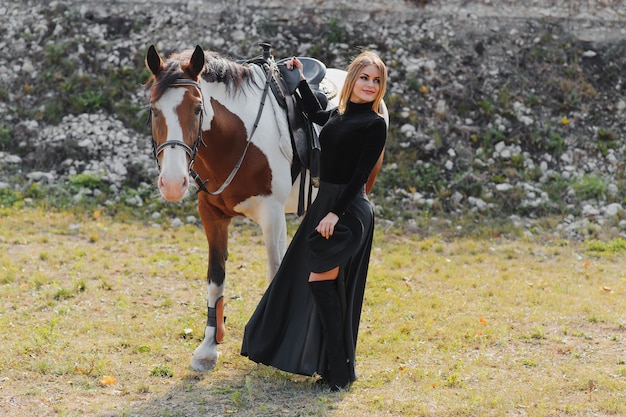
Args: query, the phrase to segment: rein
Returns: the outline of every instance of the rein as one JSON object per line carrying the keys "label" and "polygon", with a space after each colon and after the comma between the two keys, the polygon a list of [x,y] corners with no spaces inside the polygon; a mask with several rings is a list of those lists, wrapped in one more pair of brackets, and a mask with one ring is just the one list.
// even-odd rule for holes
{"label": "rein", "polygon": [[[266,80],[258,112],[245,147],[241,156],[224,182],[216,191],[210,191],[206,186],[209,180],[203,181],[193,168],[198,148],[201,142],[206,148],[207,146],[202,139],[202,126],[204,110],[204,99],[203,102],[203,109],[200,115],[200,122],[198,136],[192,148],[182,141],[176,140],[167,140],[157,147],[153,137],[152,143],[153,147],[153,154],[159,169],[161,169],[157,156],[168,146],[173,148],[181,146],[190,157],[189,170],[189,174],[196,182],[198,186],[198,192],[203,191],[211,195],[219,195],[229,186],[236,174],[240,168],[247,153],[249,146],[256,131],[263,111],[270,84],[272,67],[273,63],[263,65],[266,67]],[[199,83],[189,79],[184,79],[180,78],[173,83],[169,87],[182,87],[191,86],[195,87],[202,93]],[[150,110],[148,121],[149,124],[152,116],[152,110]]]}

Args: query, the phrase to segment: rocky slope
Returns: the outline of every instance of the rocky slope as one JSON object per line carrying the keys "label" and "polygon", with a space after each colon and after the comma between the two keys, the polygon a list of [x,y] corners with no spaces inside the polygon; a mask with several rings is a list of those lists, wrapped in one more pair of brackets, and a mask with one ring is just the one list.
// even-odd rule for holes
{"label": "rocky slope", "polygon": [[[154,181],[155,168],[145,121],[146,91],[144,87],[143,56],[148,45],[155,44],[164,54],[199,44],[234,58],[258,55],[257,41],[271,41],[276,57],[311,54],[330,66],[344,67],[360,46],[376,50],[389,65],[391,81],[387,98],[392,117],[386,164],[374,196],[381,217],[410,222],[426,213],[437,215],[467,212],[524,219],[531,228],[534,218],[555,214],[565,219],[560,226],[569,236],[584,237],[592,234],[596,224],[610,224],[618,234],[625,228],[623,208],[625,191],[624,156],[626,45],[626,17],[620,1],[500,1],[334,1],[330,0],[281,2],[276,0],[187,1],[13,1],[0,4],[0,187],[7,191],[37,183],[61,184],[96,175],[113,193]],[[76,200],[99,194],[97,187],[78,187]]]}

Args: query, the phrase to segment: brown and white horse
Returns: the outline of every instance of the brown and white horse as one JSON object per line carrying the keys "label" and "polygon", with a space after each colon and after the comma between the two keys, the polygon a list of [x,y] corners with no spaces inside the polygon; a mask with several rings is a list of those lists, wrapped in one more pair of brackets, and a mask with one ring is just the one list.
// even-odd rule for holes
{"label": "brown and white horse", "polygon": [[[291,183],[291,165],[293,157],[286,113],[278,104],[271,91],[267,91],[266,75],[261,66],[235,63],[198,46],[193,50],[173,54],[164,62],[154,46],[150,46],[145,61],[152,74],[150,96],[151,123],[155,156],[160,169],[158,187],[162,197],[168,201],[179,201],[187,195],[193,179],[199,185],[198,208],[208,243],[208,319],[201,345],[195,350],[191,366],[196,372],[214,368],[218,357],[217,344],[222,342],[226,330],[224,322],[224,300],[225,264],[227,259],[228,227],[234,216],[245,216],[260,225],[264,238],[268,263],[268,279],[272,279],[285,252],[287,242],[285,212],[296,212],[298,186]],[[331,80],[341,89],[345,71],[328,69],[335,79]],[[368,185],[368,192],[382,163],[382,155]]]}

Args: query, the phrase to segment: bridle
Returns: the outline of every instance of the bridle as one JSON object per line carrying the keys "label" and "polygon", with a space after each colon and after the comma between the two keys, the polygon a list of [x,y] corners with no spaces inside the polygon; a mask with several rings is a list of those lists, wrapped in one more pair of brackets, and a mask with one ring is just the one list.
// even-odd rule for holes
{"label": "bridle", "polygon": [[[161,168],[158,159],[158,157],[163,150],[168,147],[174,148],[181,147],[186,152],[190,159],[188,167],[190,175],[198,184],[201,189],[206,189],[204,183],[200,180],[198,175],[193,169],[193,167],[200,143],[206,146],[202,139],[202,130],[203,116],[205,112],[204,105],[204,100],[202,100],[202,108],[200,115],[198,135],[192,147],[179,140],[171,140],[169,139],[157,146],[154,136],[152,136],[152,152],[160,172]],[[169,87],[186,87],[191,86],[197,88],[202,97],[202,91],[198,82],[190,79],[179,78],[169,85]],[[153,114],[152,108],[150,108],[148,116],[147,124],[150,125],[152,120]]]}
{"label": "bridle", "polygon": [[[266,80],[258,112],[250,134],[243,152],[240,158],[227,178],[221,186],[215,191],[209,191],[206,186],[209,180],[203,181],[193,168],[200,143],[207,147],[206,143],[202,140],[202,128],[203,116],[205,112],[204,103],[204,98],[202,101],[202,109],[200,116],[198,136],[192,148],[181,140],[167,140],[157,146],[153,135],[152,142],[153,155],[157,163],[159,171],[162,170],[158,161],[158,156],[165,148],[169,147],[173,148],[180,147],[187,153],[190,159],[188,168],[190,177],[193,178],[198,186],[198,192],[203,191],[212,195],[219,195],[228,187],[241,166],[258,125],[265,103],[270,83],[272,66],[268,65],[266,73]],[[192,86],[198,89],[201,96],[203,96],[199,83],[191,79],[179,78],[167,87],[185,87]],[[147,124],[151,124],[152,116],[152,110],[150,107]]]}

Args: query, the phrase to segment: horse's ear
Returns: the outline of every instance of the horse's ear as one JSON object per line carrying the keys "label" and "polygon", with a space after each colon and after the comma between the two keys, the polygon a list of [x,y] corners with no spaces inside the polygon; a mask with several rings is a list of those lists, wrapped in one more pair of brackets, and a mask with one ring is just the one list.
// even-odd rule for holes
{"label": "horse's ear", "polygon": [[152,73],[156,77],[163,67],[163,62],[154,45],[151,45],[148,49],[146,57],[146,64]]}
{"label": "horse's ear", "polygon": [[205,55],[203,50],[198,44],[194,51],[190,60],[189,66],[188,68],[189,74],[193,79],[197,79],[198,75],[201,74],[204,69],[205,63]]}

